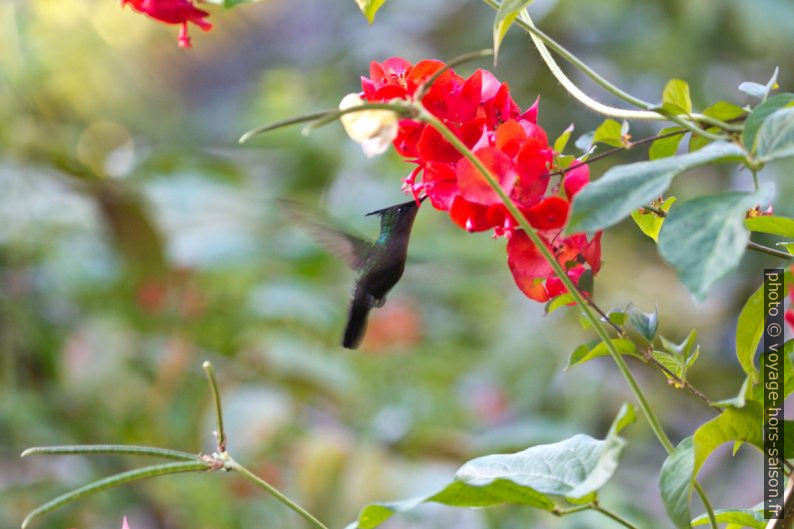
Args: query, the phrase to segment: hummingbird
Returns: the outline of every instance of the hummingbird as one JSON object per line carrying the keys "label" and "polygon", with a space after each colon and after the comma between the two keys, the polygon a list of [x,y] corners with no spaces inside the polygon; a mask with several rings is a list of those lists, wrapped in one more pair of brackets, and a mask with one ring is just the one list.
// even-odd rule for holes
{"label": "hummingbird", "polygon": [[375,241],[365,239],[333,227],[287,202],[281,201],[292,217],[300,222],[320,245],[339,257],[358,273],[352,295],[347,322],[343,335],[342,346],[349,349],[356,349],[363,338],[370,309],[384,306],[387,293],[394,287],[403,274],[407,258],[407,251],[410,234],[420,204],[426,197],[417,200],[412,200],[367,213],[366,216],[380,216],[380,234]]}

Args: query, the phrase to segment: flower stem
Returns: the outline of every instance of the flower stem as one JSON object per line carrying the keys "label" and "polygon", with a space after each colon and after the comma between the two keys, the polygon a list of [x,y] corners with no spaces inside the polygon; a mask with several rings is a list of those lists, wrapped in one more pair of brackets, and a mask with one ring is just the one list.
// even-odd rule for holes
{"label": "flower stem", "polygon": [[629,529],[638,529],[638,527],[620,516],[612,511],[602,507],[597,503],[593,503],[592,508],[596,511],[613,520],[620,524]]}
{"label": "flower stem", "polygon": [[[670,120],[686,127],[696,133],[712,139],[721,138],[698,127],[687,119],[660,112],[656,105],[633,96],[608,81],[596,72],[580,59],[535,26],[525,9],[519,16],[516,22],[523,30],[529,34],[545,63],[554,76],[573,97],[592,110],[600,114],[621,119],[652,120]],[[567,77],[549,51],[549,47],[579,69],[609,93],[643,110],[622,109],[600,103],[586,94]],[[702,120],[726,130],[736,130],[734,126],[704,115],[695,113],[688,117],[695,120]],[[495,9],[499,9],[500,3],[496,0],[483,0],[486,4]]]}
{"label": "flower stem", "polygon": [[218,452],[222,453],[226,452],[226,436],[223,423],[223,417],[219,391],[213,367],[209,361],[205,361],[202,366],[207,376],[211,390],[213,398],[217,428],[215,432]]}
{"label": "flower stem", "polygon": [[304,131],[304,135],[314,129],[338,119],[341,115],[369,110],[377,109],[390,110],[394,111],[403,117],[410,117],[408,114],[411,107],[398,103],[368,103],[343,110],[333,109],[311,113],[275,122],[249,130],[239,138],[238,143],[244,143],[254,136],[281,128],[301,123],[310,122]]}
{"label": "flower stem", "polygon": [[325,525],[316,518],[269,483],[261,478],[257,476],[229,456],[227,456],[224,466],[227,470],[232,470],[237,472],[256,485],[266,491],[283,504],[287,506],[306,520],[314,527],[318,529],[329,529]]}
{"label": "flower stem", "polygon": [[[505,192],[490,171],[458,137],[440,120],[421,106],[419,118],[433,127],[478,170],[501,200],[506,208],[543,256],[559,278],[592,325],[599,337],[604,343],[622,375],[628,384],[655,435],[669,455],[674,447],[625,361],[612,342],[608,333],[597,315],[567,274],[554,255],[531,226],[526,218]],[[699,484],[695,483],[695,487],[707,510],[713,529],[717,529],[717,522],[708,499]]]}

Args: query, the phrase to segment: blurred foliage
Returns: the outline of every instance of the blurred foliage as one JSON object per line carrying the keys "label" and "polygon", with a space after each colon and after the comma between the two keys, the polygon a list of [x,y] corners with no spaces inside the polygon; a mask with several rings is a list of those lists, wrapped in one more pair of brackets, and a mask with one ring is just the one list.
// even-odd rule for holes
{"label": "blurred foliage", "polygon": [[[325,209],[366,234],[378,229],[363,213],[402,200],[398,183],[408,170],[394,153],[368,161],[335,123],[304,138],[296,128],[279,131],[241,147],[235,144],[241,132],[263,123],[336,105],[342,95],[355,90],[371,59],[449,57],[490,45],[493,12],[478,2],[405,0],[387,3],[369,28],[353,2],[272,0],[227,11],[211,8],[214,31],[195,35],[192,51],[175,47],[173,27],[164,27],[106,0],[11,0],[0,3],[0,410],[0,526],[15,527],[29,509],[66,488],[136,463],[110,458],[17,458],[30,445],[106,442],[161,445],[195,452],[211,449],[211,413],[200,361],[213,359],[223,387],[232,450],[237,458],[289,493],[331,527],[347,523],[367,501],[413,496],[438,489],[464,460],[486,453],[513,450],[583,432],[602,437],[628,391],[606,357],[563,373],[569,352],[588,338],[571,310],[548,315],[517,291],[504,264],[503,241],[465,234],[429,207],[420,212],[412,240],[413,263],[383,309],[375,311],[361,353],[338,347],[353,275],[278,214],[273,199],[288,196]],[[540,26],[612,80],[640,97],[658,101],[667,78],[687,79],[696,108],[722,97],[743,106],[749,99],[735,88],[743,80],[764,82],[778,64],[783,88],[794,84],[790,58],[794,35],[790,6],[777,0],[630,1],[537,0],[532,9]],[[734,324],[743,300],[761,283],[760,268],[777,264],[764,256],[746,255],[742,270],[717,284],[704,304],[695,304],[643,234],[627,221],[605,236],[605,267],[596,282],[596,294],[606,308],[631,302],[648,311],[658,302],[661,333],[678,343],[697,326],[701,354],[688,379],[714,399],[734,396],[743,378],[733,353]],[[291,513],[234,476],[194,475],[147,481],[94,497],[39,521],[47,527],[118,527],[124,513],[134,529],[274,526],[299,526]],[[529,41],[514,27],[503,42],[496,74],[511,83],[513,94],[525,108],[541,93],[540,122],[554,138],[573,121],[575,138],[601,121],[573,103],[543,67]],[[635,520],[663,512],[654,476],[665,456],[642,423],[626,431],[629,442],[621,469],[605,490],[606,500]],[[516,508],[462,511],[432,505],[390,522],[390,527],[592,527],[588,514],[559,518]],[[715,503],[751,506],[761,499],[760,456],[741,450],[734,460],[726,451],[709,461],[701,478]],[[697,402],[667,385],[662,375],[633,363],[676,442],[712,415]],[[733,185],[732,167],[707,168],[677,183],[675,193],[687,197]],[[792,165],[780,162],[767,171],[778,180],[778,213],[794,215]],[[612,101],[586,79],[574,74],[586,91]],[[635,138],[658,130],[639,124]],[[615,159],[594,165],[598,175]]]}

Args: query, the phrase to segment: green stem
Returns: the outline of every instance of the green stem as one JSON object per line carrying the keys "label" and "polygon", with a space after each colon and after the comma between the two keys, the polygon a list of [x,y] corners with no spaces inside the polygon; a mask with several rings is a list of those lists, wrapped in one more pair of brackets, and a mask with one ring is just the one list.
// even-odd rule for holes
{"label": "green stem", "polygon": [[[555,77],[572,96],[586,106],[599,114],[622,119],[653,120],[671,120],[689,128],[694,127],[698,133],[710,138],[711,134],[685,120],[677,117],[673,119],[668,115],[659,112],[654,104],[640,99],[622,90],[605,79],[572,53],[536,27],[526,11],[522,11],[516,22],[523,30],[529,34],[546,65]],[[556,62],[550,52],[549,47],[588,76],[597,84],[616,97],[644,110],[623,109],[606,105],[597,101],[586,94],[568,78]],[[698,113],[688,116],[695,120],[701,120],[728,130],[733,130],[734,126]],[[499,8],[500,2],[493,0],[483,0],[486,4],[495,9]],[[689,123],[685,126],[682,122]]]}
{"label": "green stem", "polygon": [[414,107],[401,100],[393,100],[396,102],[390,103],[366,103],[341,110],[332,110],[322,117],[309,123],[302,131],[302,135],[308,135],[311,131],[334,121],[346,114],[360,112],[370,110],[390,110],[404,118],[414,118]]}
{"label": "green stem", "polygon": [[266,481],[260,478],[228,456],[223,467],[229,470],[233,470],[237,472],[247,479],[266,491],[283,504],[287,506],[306,520],[313,526],[318,529],[327,529],[329,528],[304,509]]}
{"label": "green stem", "polygon": [[[310,122],[309,131],[313,129],[338,119],[341,115],[368,110],[379,109],[392,110],[405,117],[410,117],[406,113],[410,107],[403,104],[379,103],[368,103],[343,110],[333,109],[307,114],[279,121],[249,130],[239,138],[238,143],[244,143],[254,136],[281,128],[301,123]],[[304,129],[304,134],[308,132]]]}
{"label": "green stem", "polygon": [[168,463],[141,468],[113,475],[90,483],[55,498],[31,511],[22,522],[21,527],[25,529],[31,520],[67,504],[71,503],[83,497],[103,491],[107,489],[141,479],[177,473],[194,472],[201,472],[211,470],[211,465],[205,462],[197,462],[182,462]]}
{"label": "green stem", "polygon": [[[434,128],[479,171],[525,233],[547,261],[592,325],[599,337],[604,343],[622,375],[628,384],[655,435],[669,455],[674,448],[636,380],[622,357],[612,342],[606,329],[590,305],[569,277],[552,252],[529,223],[523,214],[505,192],[490,171],[458,137],[441,121],[424,108],[420,108],[419,118]],[[700,486],[696,482],[695,487],[707,509],[713,528],[717,529],[716,519],[709,502]]]}
{"label": "green stem", "polygon": [[226,452],[226,442],[227,440],[224,428],[220,395],[213,367],[209,361],[205,361],[202,366],[207,376],[212,393],[216,420],[216,430],[214,433],[216,437],[217,448],[218,452],[222,453]]}
{"label": "green stem", "polygon": [[565,509],[557,508],[551,511],[554,515],[559,516],[563,516],[592,509],[592,504],[585,504]]}
{"label": "green stem", "polygon": [[199,456],[185,452],[155,447],[132,445],[65,445],[61,446],[33,447],[29,448],[22,452],[21,457],[26,457],[32,455],[96,455],[100,454],[129,455],[156,457],[180,461],[199,461]]}
{"label": "green stem", "polygon": [[615,513],[607,509],[602,507],[597,503],[592,503],[592,508],[596,511],[613,520],[620,524],[629,529],[638,529],[638,527]]}
{"label": "green stem", "polygon": [[762,253],[776,257],[788,260],[794,259],[794,255],[788,253],[764,246],[751,241],[747,243],[747,249]]}

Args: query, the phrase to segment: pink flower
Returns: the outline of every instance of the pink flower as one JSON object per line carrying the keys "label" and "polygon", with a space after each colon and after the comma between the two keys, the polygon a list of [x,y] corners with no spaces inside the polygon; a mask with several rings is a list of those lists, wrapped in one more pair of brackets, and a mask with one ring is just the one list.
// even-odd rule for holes
{"label": "pink flower", "polygon": [[130,4],[133,9],[166,24],[181,24],[178,40],[179,47],[191,47],[191,42],[188,32],[188,23],[193,23],[204,31],[209,31],[213,25],[205,19],[210,13],[199,9],[194,6],[192,0],[121,0],[122,6]]}

